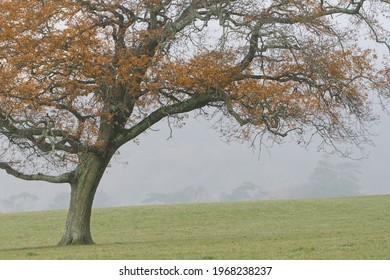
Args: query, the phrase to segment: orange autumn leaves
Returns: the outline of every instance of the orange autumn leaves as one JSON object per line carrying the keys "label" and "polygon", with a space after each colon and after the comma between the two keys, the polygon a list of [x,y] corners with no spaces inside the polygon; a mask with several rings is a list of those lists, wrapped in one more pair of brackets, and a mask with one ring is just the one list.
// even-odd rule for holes
{"label": "orange autumn leaves", "polygon": [[[195,95],[213,95],[219,106],[229,105],[238,116],[261,128],[268,124],[270,116],[279,121],[271,127],[309,123],[313,116],[331,117],[335,123],[343,109],[353,110],[365,105],[369,86],[364,84],[364,80],[379,80],[371,64],[373,54],[348,45],[343,49],[326,35],[312,41],[313,45],[319,44],[318,54],[310,43],[298,37],[282,35],[294,29],[283,32],[264,32],[263,43],[270,47],[257,52],[251,59],[248,52],[250,41],[246,46],[236,47],[232,44],[227,48],[193,49],[186,54],[165,52],[164,46],[171,44],[167,40],[186,37],[185,33],[172,36],[166,31],[174,29],[157,26],[158,20],[162,25],[170,14],[162,8],[164,3],[158,0],[142,1],[134,6],[134,12],[144,9],[139,18],[115,14],[126,11],[122,7],[102,1],[98,6],[78,5],[84,1],[48,1],[43,5],[38,1],[0,1],[0,8],[7,11],[0,19],[1,30],[0,45],[0,82],[3,86],[0,90],[0,104],[12,112],[32,110],[43,112],[56,110],[61,119],[56,126],[68,129],[67,123],[76,124],[72,134],[94,140],[102,120],[120,125],[116,116],[123,115],[127,122],[120,124],[128,127],[135,124],[156,109],[186,100]],[[275,16],[280,9],[284,15],[297,14],[303,20],[308,12],[316,15],[320,3],[306,0],[305,5],[296,0],[279,5],[275,5],[267,11]],[[328,20],[309,22],[304,25],[318,25],[314,30],[320,33]],[[161,15],[147,22],[147,17],[151,17],[159,6]],[[245,55],[248,59],[247,67],[242,67]],[[250,37],[243,34],[240,38],[245,42]],[[255,21],[258,14],[247,19]],[[251,48],[260,49],[259,42]]]}
{"label": "orange autumn leaves", "polygon": [[195,54],[193,57],[186,61],[182,60],[163,62],[160,69],[158,69],[157,78],[160,88],[166,88],[172,91],[176,91],[188,94],[200,94],[209,93],[226,92],[239,73],[237,71],[235,67],[236,58],[232,52],[226,51],[205,51],[202,53]]}
{"label": "orange autumn leaves", "polygon": [[[86,115],[94,115],[97,111],[96,102],[90,102],[85,96],[89,95],[95,88],[89,82],[88,74],[101,67],[94,68],[90,67],[91,57],[101,60],[96,51],[99,41],[96,28],[92,28],[92,24],[83,14],[82,9],[72,1],[19,1],[0,1],[0,99],[1,113],[14,122],[14,126],[22,129],[30,127],[40,130],[48,113],[54,121],[53,130],[62,131],[60,135],[71,135],[82,142],[88,142],[95,137],[97,130],[93,120],[79,118]],[[40,135],[29,138],[39,140]]]}
{"label": "orange autumn leaves", "polygon": [[95,35],[87,34],[92,32],[87,29],[88,24],[77,20],[79,9],[66,1],[51,1],[41,5],[39,1],[12,1],[3,1],[0,8],[5,10],[2,15],[6,14],[6,25],[2,26],[0,42],[3,46],[1,56],[3,65],[9,69],[9,73],[14,73],[12,79],[7,82],[11,85],[13,81],[16,92],[18,84],[25,87],[30,84],[30,98],[40,98],[44,96],[43,92],[48,93],[50,88],[61,86],[67,88],[66,84],[76,76],[83,57],[91,54],[89,46],[96,44],[96,40],[89,40]]}
{"label": "orange autumn leaves", "polygon": [[291,51],[284,51],[280,53],[281,61],[262,70],[264,74],[259,74],[259,69],[253,66],[240,72],[237,63],[239,57],[232,52],[207,51],[195,55],[186,61],[176,61],[164,64],[158,74],[159,83],[156,89],[165,89],[170,92],[178,94],[211,94],[224,96],[225,102],[230,104],[241,118],[250,119],[251,123],[261,127],[267,124],[267,116],[274,116],[281,120],[290,128],[297,122],[309,124],[313,116],[327,116],[337,123],[342,111],[352,105],[356,107],[364,105],[367,99],[367,94],[368,89],[361,78],[374,79],[375,72],[370,62],[373,55],[368,51],[361,52],[357,49],[335,51],[323,52],[321,56],[304,57],[297,54],[291,55]]}

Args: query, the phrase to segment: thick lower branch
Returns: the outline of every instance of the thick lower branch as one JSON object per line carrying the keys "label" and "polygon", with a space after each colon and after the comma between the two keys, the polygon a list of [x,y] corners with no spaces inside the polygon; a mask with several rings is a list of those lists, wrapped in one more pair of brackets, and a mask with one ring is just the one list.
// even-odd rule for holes
{"label": "thick lower branch", "polygon": [[149,128],[153,125],[158,122],[165,117],[188,112],[197,109],[201,108],[205,106],[211,102],[219,100],[217,96],[210,94],[199,94],[192,97],[182,102],[173,104],[168,106],[162,107],[153,112],[147,117],[131,128],[125,131],[125,133],[116,138],[114,142],[114,146],[118,148],[127,142],[133,139]]}
{"label": "thick lower branch", "polygon": [[47,175],[41,173],[33,174],[25,174],[13,168],[8,164],[3,162],[0,162],[0,169],[1,169],[5,170],[8,174],[12,175],[17,178],[30,181],[44,181],[52,183],[70,183],[72,178],[74,174],[74,172],[70,172],[64,173],[60,175],[55,176]]}

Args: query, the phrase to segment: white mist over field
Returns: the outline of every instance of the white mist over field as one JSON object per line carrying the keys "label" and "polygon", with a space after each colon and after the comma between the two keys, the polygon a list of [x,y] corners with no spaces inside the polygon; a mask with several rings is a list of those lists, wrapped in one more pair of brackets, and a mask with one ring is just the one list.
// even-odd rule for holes
{"label": "white mist over field", "polygon": [[[142,204],[151,193],[170,194],[184,190],[195,193],[202,190],[204,201],[219,201],[222,196],[230,193],[236,188],[245,184],[257,187],[267,193],[261,199],[287,199],[304,195],[298,186],[310,185],[310,179],[319,161],[324,160],[324,153],[318,152],[315,143],[304,150],[295,143],[287,143],[267,148],[263,146],[261,151],[249,148],[249,143],[234,143],[226,144],[214,129],[210,128],[212,124],[202,119],[194,119],[188,118],[183,129],[174,129],[170,139],[170,129],[165,121],[139,138],[139,143],[129,143],[121,149],[120,155],[113,159],[111,165],[102,180],[96,196],[95,207]],[[372,127],[374,146],[367,146],[368,157],[359,161],[332,156],[325,159],[332,164],[349,163],[357,168],[356,183],[359,195],[384,194],[390,193],[390,177],[388,161],[390,157],[390,116],[383,113],[380,123]],[[68,185],[56,185],[43,182],[27,182],[14,178],[3,171],[0,174],[0,212],[41,210],[67,207],[70,189]],[[194,200],[203,201],[199,197]]]}

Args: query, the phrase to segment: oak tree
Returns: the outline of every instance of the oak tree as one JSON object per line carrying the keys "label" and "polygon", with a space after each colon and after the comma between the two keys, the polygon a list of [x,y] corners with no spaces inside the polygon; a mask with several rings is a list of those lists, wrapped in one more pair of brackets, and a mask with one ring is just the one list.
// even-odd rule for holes
{"label": "oak tree", "polygon": [[390,1],[386,0],[192,0],[0,0],[0,167],[9,174],[24,180],[39,180],[55,183],[69,183],[71,188],[71,199],[64,232],[59,244],[91,244],[90,221],[93,198],[100,181],[110,161],[119,148],[135,139],[161,120],[180,121],[187,112],[194,111],[207,118],[218,118],[219,128],[228,139],[262,139],[267,136],[273,141],[279,141],[287,136],[305,146],[316,134],[322,138],[325,145],[338,149],[338,144],[351,143],[359,146],[367,141],[367,125],[376,118],[372,113],[371,97],[375,92],[384,102],[389,95],[390,70],[388,62]]}

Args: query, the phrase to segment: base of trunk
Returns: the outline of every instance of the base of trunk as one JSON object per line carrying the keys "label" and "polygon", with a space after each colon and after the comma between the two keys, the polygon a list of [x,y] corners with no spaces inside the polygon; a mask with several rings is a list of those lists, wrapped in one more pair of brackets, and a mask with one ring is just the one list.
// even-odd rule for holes
{"label": "base of trunk", "polygon": [[73,235],[64,235],[57,245],[59,246],[74,245],[91,245],[95,244],[92,239],[91,235],[89,234],[77,235],[71,234]]}

